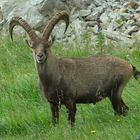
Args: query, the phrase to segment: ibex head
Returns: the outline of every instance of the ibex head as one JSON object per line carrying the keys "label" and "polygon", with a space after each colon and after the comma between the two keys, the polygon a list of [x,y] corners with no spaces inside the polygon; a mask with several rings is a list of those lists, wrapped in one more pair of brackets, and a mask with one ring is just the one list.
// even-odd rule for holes
{"label": "ibex head", "polygon": [[49,41],[49,38],[52,31],[54,27],[60,20],[64,20],[66,24],[65,33],[69,24],[69,18],[68,14],[64,11],[62,11],[54,16],[47,25],[44,30],[43,33],[42,37],[40,39],[30,25],[24,20],[20,17],[13,17],[10,22],[9,26],[9,30],[12,41],[13,39],[13,28],[17,25],[23,27],[29,36],[30,40],[26,40],[26,42],[31,49],[32,47],[33,53],[33,54],[37,63],[41,64],[45,63],[48,57],[50,50],[50,46],[52,46],[54,39],[51,41]]}

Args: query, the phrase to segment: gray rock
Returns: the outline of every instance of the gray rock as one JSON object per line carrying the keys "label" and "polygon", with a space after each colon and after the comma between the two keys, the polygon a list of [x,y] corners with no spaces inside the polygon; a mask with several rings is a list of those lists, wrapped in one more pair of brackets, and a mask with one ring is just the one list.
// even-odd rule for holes
{"label": "gray rock", "polygon": [[128,13],[133,14],[137,11],[136,10],[132,8],[128,8],[130,7],[126,8],[128,9]]}
{"label": "gray rock", "polygon": [[140,23],[140,13],[135,13],[133,17],[134,20]]}
{"label": "gray rock", "polygon": [[118,2],[108,2],[108,4],[111,8],[113,10],[120,9],[121,7],[120,3]]}
{"label": "gray rock", "polygon": [[85,23],[82,21],[78,19],[74,20],[71,24],[72,30],[73,28],[73,32],[76,36],[80,37],[80,35],[82,35],[85,31],[86,27],[86,23]]}
{"label": "gray rock", "polygon": [[124,7],[121,7],[119,11],[119,12],[124,13],[128,13],[128,9]]}
{"label": "gray rock", "polygon": [[34,0],[36,1],[29,0],[31,1],[25,0],[27,1],[23,0],[19,0],[21,1],[14,0],[8,1],[9,0],[5,0],[0,4],[2,4],[1,7],[3,14],[3,18],[7,20],[9,22],[10,19],[14,16],[20,16],[24,19],[30,24],[33,26],[31,27],[35,27],[38,23],[43,21],[44,17],[37,11],[37,9],[36,5],[40,3],[42,1],[40,0]]}
{"label": "gray rock", "polygon": [[137,9],[139,5],[137,1],[135,0],[129,0],[128,6],[134,9]]}
{"label": "gray rock", "polygon": [[128,0],[126,3],[125,1],[122,7],[127,8],[129,4]]}
{"label": "gray rock", "polygon": [[96,6],[96,7],[101,6],[103,5],[104,1],[102,0],[94,0],[94,2]]}
{"label": "gray rock", "polygon": [[100,31],[98,31],[98,26],[96,24],[93,29],[92,29],[94,34],[96,34]]}
{"label": "gray rock", "polygon": [[140,13],[140,5],[136,10],[137,13]]}
{"label": "gray rock", "polygon": [[118,32],[114,31],[103,30],[102,32],[103,32],[106,37],[117,42],[123,43],[121,44],[124,46],[129,46],[130,44],[130,47],[133,43],[131,39],[131,36]]}
{"label": "gray rock", "polygon": [[71,3],[73,3],[73,5],[79,9],[84,9],[88,7],[93,1],[94,0],[71,0]]}
{"label": "gray rock", "polygon": [[132,27],[128,27],[128,29],[123,33],[131,35],[134,33],[139,31],[139,27],[137,26],[130,26]]}
{"label": "gray rock", "polygon": [[96,12],[101,13],[104,9],[104,7],[100,6],[93,9],[95,10],[92,12]]}
{"label": "gray rock", "polygon": [[63,23],[59,24],[61,23],[57,24],[57,26],[55,26],[53,30],[53,34],[55,34],[56,39],[63,39],[65,36],[64,32],[65,28],[65,23]]}
{"label": "gray rock", "polygon": [[[98,28],[96,20],[99,13],[101,13],[100,17],[102,29],[107,31],[107,35],[112,33],[113,32],[114,37],[125,32],[127,35],[130,34],[132,35],[130,36],[134,36],[139,29],[138,28],[140,25],[140,1],[138,0],[126,0],[128,1],[120,0],[0,0],[0,29],[4,28],[2,27],[7,27],[9,20],[14,16],[20,16],[28,22],[34,29],[39,31],[42,32],[48,21],[55,13],[62,10],[66,10],[70,15],[70,25],[66,33],[66,35],[64,35],[64,31],[65,25],[64,23],[59,23],[54,29],[52,33],[56,35],[56,39],[65,41],[72,40],[76,38],[85,33],[88,29],[92,31],[92,33],[96,33],[98,32]],[[125,36],[124,39],[126,42],[130,40],[129,36]],[[115,39],[122,42],[124,40],[123,39],[117,39],[119,38]],[[20,31],[21,33],[21,29],[17,31],[19,32]]]}
{"label": "gray rock", "polygon": [[94,3],[91,3],[88,7],[87,9],[92,11],[91,12],[95,9],[93,8],[97,8],[96,7]]}
{"label": "gray rock", "polygon": [[128,20],[132,18],[134,16],[132,14],[126,13],[120,13],[120,15],[124,20]]}
{"label": "gray rock", "polygon": [[70,20],[72,21],[78,18],[79,18],[79,12],[77,12],[72,15],[71,16]]}
{"label": "gray rock", "polygon": [[53,15],[55,10],[61,10],[59,11],[64,10],[70,11],[69,10],[68,6],[67,6],[65,1],[61,0],[43,0],[43,2],[38,6],[39,8],[38,9],[40,13],[44,16],[52,16]]}
{"label": "gray rock", "polygon": [[85,17],[89,15],[90,15],[91,11],[92,10],[80,10],[79,13],[80,18],[81,17]]}
{"label": "gray rock", "polygon": [[132,18],[131,20],[128,20],[125,24],[125,26],[126,28],[133,25],[135,22]]}
{"label": "gray rock", "polygon": [[86,27],[89,27],[87,26],[92,27],[93,27],[98,23],[95,21],[89,21],[87,22],[86,23]]}
{"label": "gray rock", "polygon": [[90,21],[96,20],[99,13],[97,12],[93,12],[85,18],[85,20]]}
{"label": "gray rock", "polygon": [[104,12],[100,17],[100,18],[104,25],[108,26],[108,25],[110,21],[109,17],[107,12]]}

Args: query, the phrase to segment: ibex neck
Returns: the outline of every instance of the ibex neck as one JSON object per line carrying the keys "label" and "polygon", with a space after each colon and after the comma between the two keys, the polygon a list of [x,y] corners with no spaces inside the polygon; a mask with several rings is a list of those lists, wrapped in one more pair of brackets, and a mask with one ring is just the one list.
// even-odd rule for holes
{"label": "ibex neck", "polygon": [[39,77],[41,82],[46,85],[47,84],[51,84],[52,82],[54,83],[56,82],[58,77],[59,77],[59,70],[58,59],[54,56],[51,54],[50,53],[47,59],[46,63],[42,64],[37,64],[37,68]]}

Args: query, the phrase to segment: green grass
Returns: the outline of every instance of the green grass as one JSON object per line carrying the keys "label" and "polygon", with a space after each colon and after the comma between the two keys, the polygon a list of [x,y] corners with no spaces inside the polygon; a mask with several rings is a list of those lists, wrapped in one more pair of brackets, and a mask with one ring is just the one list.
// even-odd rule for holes
{"label": "green grass", "polygon": [[[51,123],[51,116],[50,109],[49,105],[46,100],[42,95],[39,89],[37,73],[35,68],[31,50],[29,49],[21,38],[16,38],[14,42],[11,42],[7,37],[1,37],[0,40],[0,140],[67,140],[135,140],[138,135],[140,138],[140,86],[136,80],[132,78],[128,84],[123,92],[123,97],[125,101],[130,108],[129,114],[125,117],[114,116],[110,101],[106,99],[94,105],[93,104],[77,105],[76,123],[75,127],[71,129],[67,124],[67,120],[66,109],[62,106],[60,114],[60,123],[54,127]],[[99,53],[100,49],[96,47],[91,46],[85,41],[85,47],[78,42],[75,43],[67,44],[57,43],[53,49],[53,51],[58,57],[64,56],[83,57],[81,56],[95,55],[95,53]],[[110,46],[104,48],[103,53],[111,54],[125,59],[140,69],[140,51],[139,47],[135,45],[132,49],[124,48],[110,44]]]}

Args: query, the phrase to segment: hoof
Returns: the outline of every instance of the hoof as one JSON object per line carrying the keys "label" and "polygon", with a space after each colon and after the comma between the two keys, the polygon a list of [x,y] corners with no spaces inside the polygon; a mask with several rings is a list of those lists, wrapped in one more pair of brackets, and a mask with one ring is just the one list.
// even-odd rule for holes
{"label": "hoof", "polygon": [[124,105],[125,106],[118,107],[118,110],[115,110],[114,114],[120,116],[127,116],[129,108],[128,107]]}

